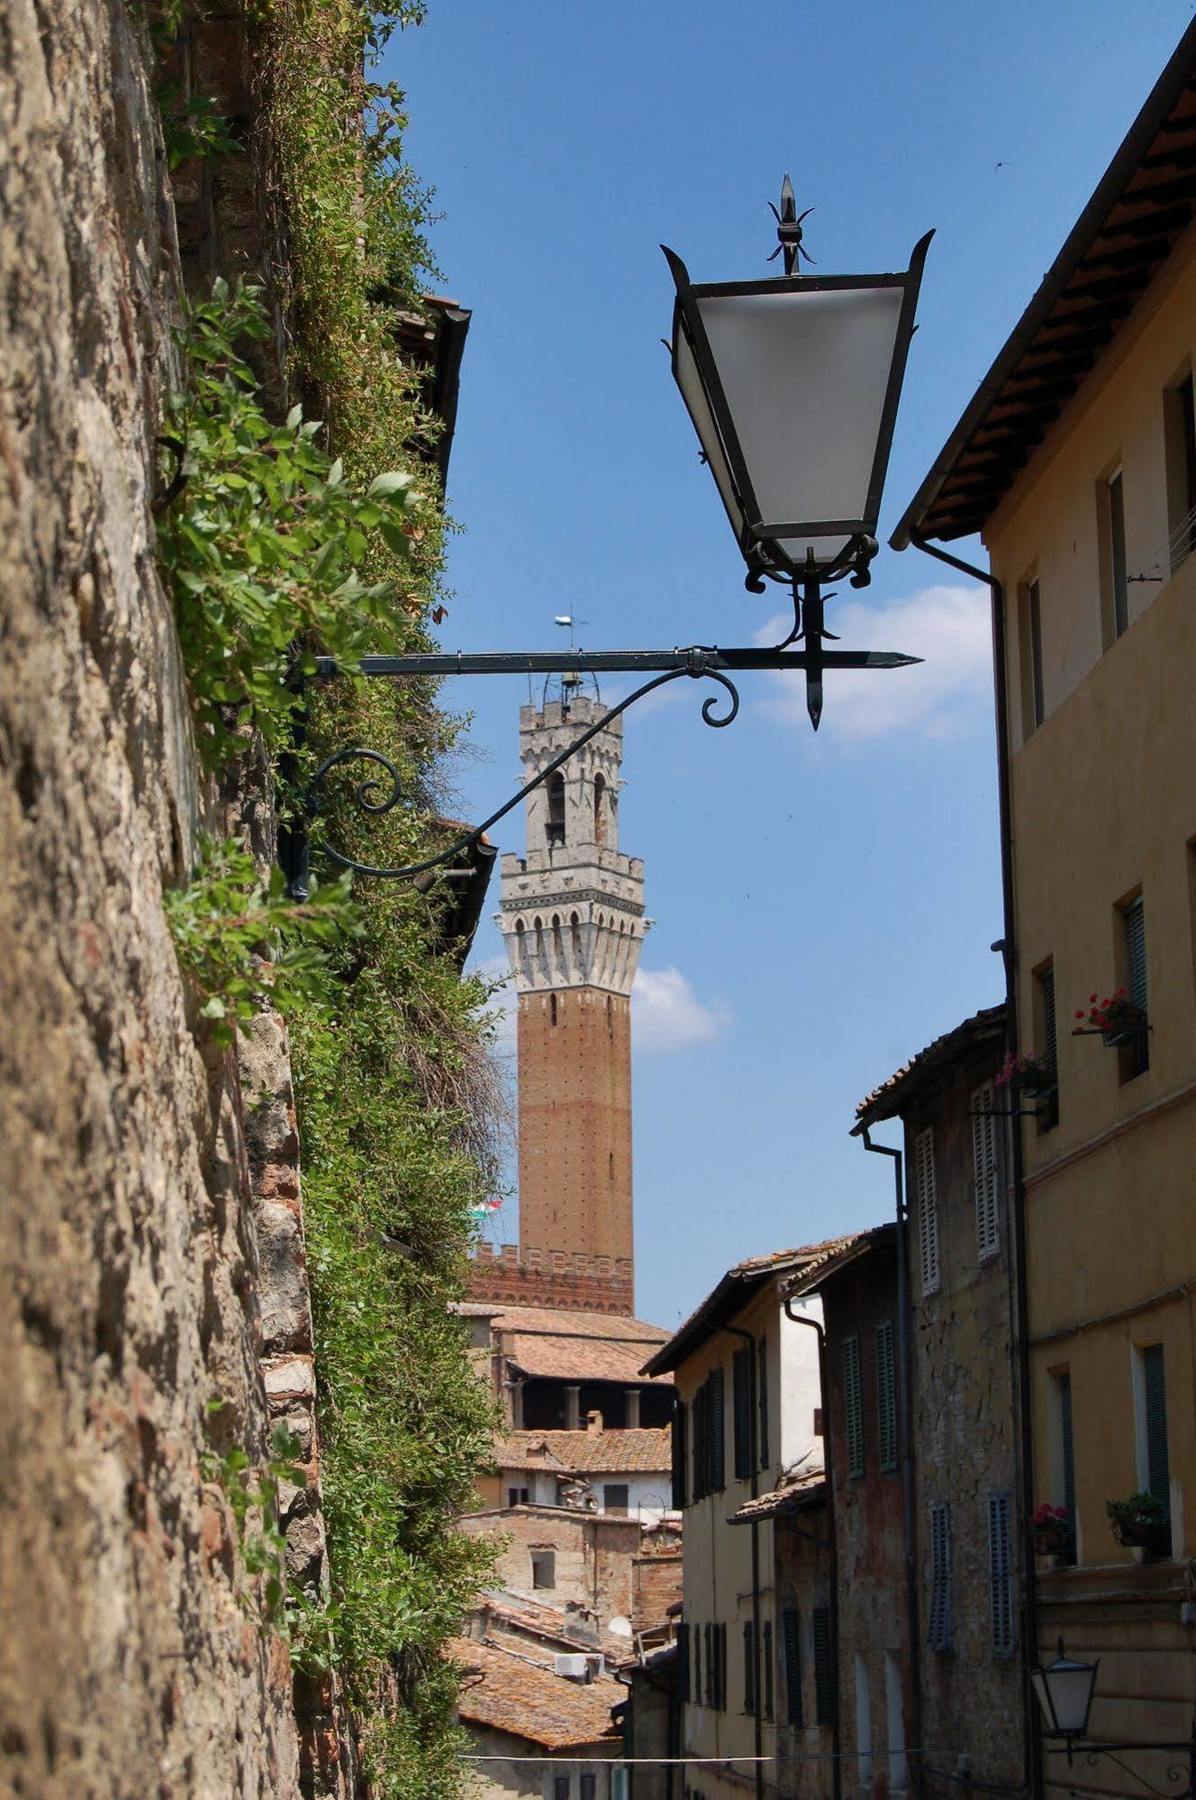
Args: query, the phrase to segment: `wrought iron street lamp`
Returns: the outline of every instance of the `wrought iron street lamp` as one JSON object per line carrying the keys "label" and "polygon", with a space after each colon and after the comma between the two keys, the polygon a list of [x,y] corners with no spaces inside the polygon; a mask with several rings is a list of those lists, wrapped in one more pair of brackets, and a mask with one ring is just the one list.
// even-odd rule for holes
{"label": "wrought iron street lamp", "polygon": [[[809,717],[816,730],[823,710],[823,672],[835,669],[894,669],[920,660],[900,653],[825,648],[824,583],[841,575],[857,586],[867,585],[882,491],[929,234],[917,244],[908,270],[900,274],[831,277],[800,274],[802,222],[787,175],[776,215],[783,275],[748,282],[693,285],[680,258],[665,250],[677,287],[671,352],[674,372],[748,567],[747,588],[760,594],[769,578],[791,587],[793,629],[775,646],[731,648],[708,646],[641,651],[444,654],[364,657],[354,672],[367,678],[499,674],[650,673],[652,677],[590,727],[563,753],[473,831],[433,858],[397,870],[363,864],[325,843],[324,851],[343,866],[396,880],[454,861],[609,722],[655,688],[684,676],[715,680],[730,697],[721,714],[712,697],[701,708],[705,724],[730,725],[740,705],[732,674],[749,670],[805,671]],[[319,765],[307,789],[307,812],[318,810],[320,786],[333,771],[355,763],[367,766],[354,792],[358,806],[371,813],[387,812],[402,799],[398,771],[382,754],[361,745],[337,749]],[[307,885],[306,839],[293,832],[286,851],[290,891],[301,894]],[[331,658],[316,658],[316,675],[326,679],[344,673]]]}
{"label": "wrought iron street lamp", "polygon": [[[1196,1800],[1196,1717],[1187,1741],[1092,1742],[1086,1737],[1099,1663],[1068,1657],[1060,1637],[1055,1660],[1031,1670],[1031,1682],[1042,1713],[1046,1737],[1064,1740],[1048,1747],[1053,1751],[1065,1751],[1070,1765],[1078,1749],[1094,1767],[1102,1756],[1109,1758],[1147,1790],[1165,1800]],[[1122,1754],[1135,1751],[1144,1752],[1186,1753],[1186,1762],[1175,1761],[1166,1770],[1167,1788],[1158,1788],[1121,1761]]]}

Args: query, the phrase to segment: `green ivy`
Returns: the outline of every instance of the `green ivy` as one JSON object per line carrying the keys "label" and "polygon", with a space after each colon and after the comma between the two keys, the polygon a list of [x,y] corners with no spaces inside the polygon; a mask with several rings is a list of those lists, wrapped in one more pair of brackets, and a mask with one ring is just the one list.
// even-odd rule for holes
{"label": "green ivy", "polygon": [[320,1012],[334,1004],[339,991],[332,976],[328,950],[343,937],[360,935],[362,927],[345,878],[325,886],[301,904],[287,898],[282,872],[275,868],[264,885],[253,858],[234,840],[219,841],[201,839],[199,866],[191,884],[164,896],[165,913],[183,973],[214,1042],[227,1043],[263,1009],[270,1006],[289,1016],[303,1008]]}
{"label": "green ivy", "polygon": [[310,644],[351,663],[369,646],[394,644],[395,579],[361,579],[374,539],[405,561],[411,525],[406,518],[414,478],[398,470],[378,474],[362,488],[346,480],[343,461],[332,457],[317,443],[320,421],[306,421],[297,405],[279,427],[264,414],[253,372],[237,351],[239,342],[269,335],[258,288],[215,282],[210,299],[187,307],[180,341],[186,378],[169,400],[164,440],[178,466],[158,522],[158,556],[171,589],[180,640],[195,706],[200,752],[209,766],[219,766],[243,749],[248,725],[274,750],[288,745],[298,702],[295,676],[313,669]]}

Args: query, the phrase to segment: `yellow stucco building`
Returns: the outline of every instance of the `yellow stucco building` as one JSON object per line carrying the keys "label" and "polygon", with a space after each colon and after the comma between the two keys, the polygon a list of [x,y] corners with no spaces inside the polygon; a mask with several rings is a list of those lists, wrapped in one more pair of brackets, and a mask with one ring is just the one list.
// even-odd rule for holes
{"label": "yellow stucco building", "polygon": [[[1022,1496],[1023,1529],[1042,1501],[1068,1509],[1068,1529],[1037,1563],[1036,1591],[1025,1595],[1026,1630],[1047,1657],[1062,1636],[1070,1654],[1100,1661],[1089,1736],[1132,1743],[1187,1738],[1196,1705],[1196,1409],[1194,1405],[1196,1241],[1196,739],[1196,222],[1196,27],[1190,28],[1048,274],[900,524],[893,544],[929,549],[980,533],[989,554],[993,592],[1006,896],[1006,962],[1017,1050],[1044,1058],[1056,1072],[1055,1094],[1023,1097],[1014,1181],[1021,1228],[1022,1328],[1030,1437]],[[1143,1543],[1117,1542],[1105,1504],[1145,1492],[1155,1497],[1121,1531]],[[1044,1740],[1040,1765],[1047,1790],[1075,1787],[1079,1774]],[[1083,1773],[1083,1786],[1125,1794],[1142,1789],[1107,1760]],[[1132,1769],[1162,1784],[1167,1760],[1132,1751]]]}

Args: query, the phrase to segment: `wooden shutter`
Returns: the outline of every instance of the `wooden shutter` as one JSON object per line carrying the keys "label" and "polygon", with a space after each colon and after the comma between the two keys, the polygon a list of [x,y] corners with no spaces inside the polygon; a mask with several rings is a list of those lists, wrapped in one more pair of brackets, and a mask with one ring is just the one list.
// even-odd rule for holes
{"label": "wooden shutter", "polygon": [[753,1624],[747,1621],[743,1626],[743,1657],[744,1711],[753,1715],[756,1707],[755,1672],[755,1637]]}
{"label": "wooden shutter", "polygon": [[931,1590],[928,1625],[928,1646],[935,1651],[949,1651],[952,1645],[953,1624],[951,1517],[949,1503],[941,1502],[930,1505]]}
{"label": "wooden shutter", "polygon": [[922,1295],[928,1295],[938,1290],[940,1281],[939,1241],[933,1134],[932,1128],[927,1128],[916,1136],[914,1152],[914,1179]]}
{"label": "wooden shutter", "polygon": [[1069,1514],[1069,1555],[1073,1561],[1076,1553],[1076,1503],[1071,1373],[1066,1371],[1057,1377],[1058,1387],[1060,1442],[1063,1484],[1063,1504]]}
{"label": "wooden shutter", "polygon": [[978,1256],[982,1260],[996,1253],[999,1247],[998,1208],[999,1202],[998,1150],[997,1119],[993,1116],[994,1090],[991,1083],[986,1083],[972,1094],[971,1101],[975,1202]]}
{"label": "wooden shutter", "polygon": [[717,1704],[716,1687],[715,1653],[713,1647],[714,1627],[709,1623],[704,1626],[705,1646],[705,1704],[712,1709]]}
{"label": "wooden shutter", "polygon": [[815,1694],[815,1722],[820,1725],[833,1725],[836,1717],[836,1685],[832,1654],[833,1650],[831,1635],[829,1608],[819,1607],[812,1610],[812,1632],[814,1656]]}
{"label": "wooden shutter", "polygon": [[674,1509],[683,1509],[687,1503],[687,1407],[685,1402],[678,1400],[675,1406],[672,1419],[672,1504]]}
{"label": "wooden shutter", "polygon": [[1164,1349],[1160,1343],[1142,1350],[1142,1360],[1145,1396],[1145,1413],[1148,1489],[1169,1513],[1170,1497]]}
{"label": "wooden shutter", "polygon": [[760,1468],[765,1469],[770,1466],[768,1389],[768,1344],[766,1335],[760,1335],[756,1350],[757,1364],[758,1447]]}
{"label": "wooden shutter", "polygon": [[723,1367],[713,1369],[708,1377],[709,1397],[710,1491],[721,1491],[725,1486],[725,1381]]}
{"label": "wooden shutter", "polygon": [[801,1726],[803,1722],[801,1657],[800,1652],[800,1620],[797,1608],[786,1608],[782,1615],[782,1624],[787,1721],[790,1725]]}
{"label": "wooden shutter", "polygon": [[749,1346],[734,1351],[732,1362],[733,1384],[733,1439],[734,1471],[737,1479],[745,1479],[751,1474],[751,1397],[752,1351]]}
{"label": "wooden shutter", "polygon": [[690,1661],[690,1626],[683,1622],[678,1625],[677,1636],[677,1682],[679,1699],[687,1703],[691,1697],[690,1680],[691,1676]]}
{"label": "wooden shutter", "polygon": [[[1123,909],[1127,979],[1126,983],[1131,1001],[1146,1014],[1148,1007],[1146,951],[1143,900],[1140,895]],[[1149,1034],[1145,1030],[1125,1049],[1131,1072],[1138,1075],[1149,1067]]]}
{"label": "wooden shutter", "polygon": [[853,1335],[843,1341],[841,1352],[846,1451],[849,1474],[854,1478],[864,1475],[864,1443],[859,1348],[859,1338]]}
{"label": "wooden shutter", "polygon": [[703,1700],[702,1681],[702,1651],[703,1639],[701,1625],[693,1624],[691,1644],[693,1672],[692,1697],[694,1705],[701,1705]]}
{"label": "wooden shutter", "polygon": [[995,1654],[1011,1655],[1014,1643],[1013,1583],[1009,1496],[1003,1493],[989,1496],[989,1571],[991,1642]]}
{"label": "wooden shutter", "polygon": [[1054,966],[1052,961],[1040,970],[1037,976],[1039,1002],[1042,1022],[1043,1035],[1040,1053],[1048,1064],[1055,1087],[1051,1094],[1038,1102],[1038,1130],[1043,1132],[1053,1129],[1059,1121],[1058,1071],[1058,1041]]}
{"label": "wooden shutter", "polygon": [[893,1320],[886,1320],[878,1324],[876,1332],[876,1373],[879,1465],[882,1471],[891,1471],[897,1467],[898,1445],[896,1399],[895,1336]]}
{"label": "wooden shutter", "polygon": [[727,1702],[727,1628],[725,1622],[716,1625],[715,1638],[717,1661],[717,1704],[720,1710],[725,1710]]}
{"label": "wooden shutter", "polygon": [[774,1716],[774,1658],[773,1625],[770,1619],[762,1623],[761,1636],[761,1652],[763,1695],[763,1717],[768,1720],[772,1720]]}

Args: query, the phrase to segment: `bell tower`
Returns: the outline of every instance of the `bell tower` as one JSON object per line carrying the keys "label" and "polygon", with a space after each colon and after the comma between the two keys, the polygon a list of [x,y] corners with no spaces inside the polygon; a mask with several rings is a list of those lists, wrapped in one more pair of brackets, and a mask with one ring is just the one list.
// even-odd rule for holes
{"label": "bell tower", "polygon": [[[622,854],[617,844],[623,721],[615,719],[526,800],[526,855],[502,857],[500,925],[518,992],[517,1030],[520,1263],[550,1269],[584,1271],[612,1288],[612,1309],[633,1312],[633,1264],[630,995],[645,932],[642,861]],[[574,693],[567,679],[560,698],[520,709],[520,753],[526,780],[539,773],[605,710],[597,699]]]}

